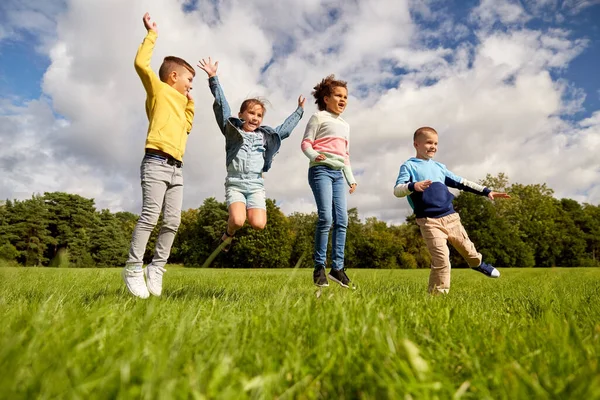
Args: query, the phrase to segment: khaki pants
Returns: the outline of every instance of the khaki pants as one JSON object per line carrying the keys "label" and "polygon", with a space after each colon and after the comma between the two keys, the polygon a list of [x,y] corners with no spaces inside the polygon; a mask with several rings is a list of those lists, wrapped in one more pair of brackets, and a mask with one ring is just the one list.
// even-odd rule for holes
{"label": "khaki pants", "polygon": [[453,246],[466,260],[469,266],[473,268],[480,265],[482,258],[481,254],[477,252],[474,245],[470,240],[462,224],[458,213],[454,213],[440,218],[420,218],[416,219],[431,256],[432,260],[429,282],[428,291],[433,294],[440,293],[448,293],[450,286],[450,274],[451,268],[449,255],[448,240]]}

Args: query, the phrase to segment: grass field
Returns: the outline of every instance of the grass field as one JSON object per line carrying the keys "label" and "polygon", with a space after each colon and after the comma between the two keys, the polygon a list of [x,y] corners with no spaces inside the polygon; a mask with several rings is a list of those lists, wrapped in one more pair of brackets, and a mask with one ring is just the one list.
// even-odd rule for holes
{"label": "grass field", "polygon": [[165,275],[164,297],[136,300],[124,291],[119,269],[86,269],[0,268],[0,398],[247,398],[480,399],[530,399],[534,398],[600,399],[600,269],[503,270],[501,279],[493,280],[469,270],[454,270],[451,294],[433,298],[426,294],[428,271],[348,271],[357,288],[354,292],[330,285],[317,299],[309,270],[210,270],[170,269]]}

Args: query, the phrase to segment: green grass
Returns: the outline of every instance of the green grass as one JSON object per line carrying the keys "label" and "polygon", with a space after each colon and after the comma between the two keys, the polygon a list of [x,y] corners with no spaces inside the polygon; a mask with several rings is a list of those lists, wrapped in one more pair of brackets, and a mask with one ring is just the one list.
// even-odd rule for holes
{"label": "green grass", "polygon": [[600,269],[503,270],[501,279],[493,280],[469,270],[454,270],[451,294],[433,298],[426,294],[428,271],[348,271],[358,288],[353,291],[331,286],[317,299],[309,270],[195,270],[176,268],[166,272],[163,298],[134,299],[124,290],[119,269],[73,269],[0,268],[0,398],[17,398],[263,398],[464,399],[600,398]]}

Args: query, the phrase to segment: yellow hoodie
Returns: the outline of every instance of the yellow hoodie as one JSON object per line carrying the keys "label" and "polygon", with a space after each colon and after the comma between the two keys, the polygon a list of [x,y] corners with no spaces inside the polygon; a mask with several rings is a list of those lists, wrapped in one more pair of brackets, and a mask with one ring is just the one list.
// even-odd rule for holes
{"label": "yellow hoodie", "polygon": [[135,62],[135,68],[145,88],[147,95],[145,106],[149,124],[145,148],[163,151],[182,162],[188,135],[192,128],[194,113],[194,102],[166,83],[161,81],[151,68],[150,63],[157,35],[154,31],[149,30],[136,55]]}

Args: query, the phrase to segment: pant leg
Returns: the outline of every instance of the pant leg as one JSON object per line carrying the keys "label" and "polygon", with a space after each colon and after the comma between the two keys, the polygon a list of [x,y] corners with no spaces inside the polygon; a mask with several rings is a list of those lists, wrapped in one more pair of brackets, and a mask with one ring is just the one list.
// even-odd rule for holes
{"label": "pant leg", "polygon": [[182,168],[178,168],[171,166],[173,169],[171,176],[172,178],[164,196],[163,213],[163,222],[157,238],[154,256],[151,263],[156,266],[164,267],[167,262],[173,242],[181,220],[181,213],[183,197],[183,174]]}
{"label": "pant leg", "polygon": [[309,168],[308,176],[309,184],[314,195],[318,211],[318,217],[314,240],[315,244],[314,251],[314,266],[325,265],[329,233],[333,219],[332,214],[333,192],[332,182],[331,178],[327,172],[328,167],[320,166]]}
{"label": "pant leg", "polygon": [[449,249],[447,245],[447,240],[448,236],[443,224],[442,218],[417,218],[417,224],[419,225],[421,232],[431,256],[432,261],[429,280],[428,291],[433,294],[438,293],[448,293],[450,288],[450,274],[451,270]]}
{"label": "pant leg", "polygon": [[470,267],[473,268],[479,266],[482,260],[482,255],[476,251],[475,246],[469,238],[467,233],[462,224],[458,213],[455,213],[452,221],[448,225],[448,240],[459,253],[467,262]]}
{"label": "pant leg", "polygon": [[140,217],[134,229],[130,246],[127,264],[129,266],[142,266],[144,254],[149,237],[158,220],[163,203],[164,197],[171,180],[170,173],[170,166],[157,160],[152,160],[144,159],[141,164],[142,210]]}
{"label": "pant leg", "polygon": [[331,170],[330,173],[334,176],[332,184],[333,229],[332,236],[332,268],[338,270],[344,269],[345,246],[348,222],[346,191],[347,185],[342,171]]}

